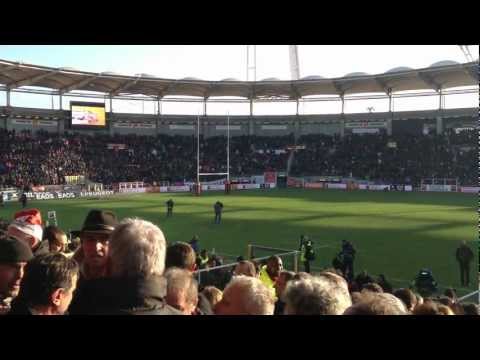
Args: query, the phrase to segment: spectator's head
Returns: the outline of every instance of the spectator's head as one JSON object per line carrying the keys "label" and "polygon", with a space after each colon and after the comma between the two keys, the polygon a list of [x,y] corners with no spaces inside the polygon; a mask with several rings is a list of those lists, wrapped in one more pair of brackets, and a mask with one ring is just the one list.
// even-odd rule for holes
{"label": "spectator's head", "polygon": [[379,293],[383,293],[383,289],[379,284],[375,283],[367,283],[362,286],[362,292],[366,291]]}
{"label": "spectator's head", "polygon": [[424,304],[418,305],[416,306],[413,312],[413,315],[443,315],[443,312],[438,308],[438,304],[432,300],[430,299],[425,299],[423,303]]}
{"label": "spectator's head", "polygon": [[393,295],[386,293],[364,292],[361,296],[360,300],[350,307],[344,312],[344,315],[407,315],[408,313],[406,308],[402,301]]}
{"label": "spectator's head", "polygon": [[44,240],[47,240],[49,244],[49,252],[64,252],[67,248],[67,237],[65,233],[59,227],[52,225],[45,227],[43,235],[44,235]]}
{"label": "spectator's head", "polygon": [[147,277],[153,275],[163,275],[165,264],[166,241],[163,233],[157,226],[150,222],[138,219],[127,218],[120,223],[111,234],[110,240],[108,257],[112,276],[117,277]]}
{"label": "spectator's head", "polygon": [[74,252],[78,250],[81,246],[81,241],[79,237],[74,237],[71,241],[68,247],[71,252]]}
{"label": "spectator's head", "polygon": [[254,265],[252,262],[243,260],[238,263],[235,268],[233,274],[236,276],[244,275],[247,276],[256,277],[256,270]]}
{"label": "spectator's head", "polygon": [[21,283],[21,288],[18,296],[15,301],[23,304],[38,313],[49,315],[61,315],[65,313],[69,306],[75,290],[79,274],[79,268],[75,260],[71,259],[60,253],[50,253],[43,255],[37,256],[28,263],[25,268],[25,273]]}
{"label": "spectator's head", "polygon": [[164,273],[167,280],[167,288],[166,303],[179,310],[185,315],[192,315],[197,306],[198,300],[198,286],[196,281],[193,277],[191,272],[188,270],[171,267]]}
{"label": "spectator's head", "polygon": [[279,257],[275,255],[270,257],[267,261],[267,266],[266,270],[269,275],[272,279],[277,279],[280,273],[283,269],[283,263],[280,257]]}
{"label": "spectator's head", "polygon": [[415,308],[417,305],[417,298],[414,293],[410,289],[406,288],[401,288],[394,291],[393,295],[400,299],[405,305],[408,311],[412,312]]}
{"label": "spectator's head", "polygon": [[274,286],[276,291],[276,296],[280,299],[281,299],[286,287],[288,282],[292,280],[294,278],[295,274],[294,272],[290,271],[282,270],[284,271],[281,271],[279,276]]}
{"label": "spectator's head", "polygon": [[438,304],[438,309],[442,316],[443,315],[456,315],[450,307],[443,304]]}
{"label": "spectator's head", "polygon": [[312,275],[306,272],[298,272],[294,275],[293,280],[296,280],[309,279],[313,276]]}
{"label": "spectator's head", "polygon": [[37,247],[40,243],[43,237],[43,233],[41,213],[38,209],[27,209],[15,213],[13,222],[8,226],[8,236],[15,238],[26,243],[33,249]]}
{"label": "spectator's head", "polygon": [[272,291],[264,285],[260,279],[252,277],[242,276],[234,277],[224,290],[222,299],[215,307],[215,314],[220,315],[273,315],[274,309],[274,304],[275,300]]}
{"label": "spectator's head", "polygon": [[424,303],[424,299],[423,298],[420,294],[416,293],[415,292],[416,302],[416,306],[421,305]]}
{"label": "spectator's head", "polygon": [[452,288],[447,288],[444,293],[445,296],[451,299],[452,299],[453,302],[457,301],[457,297],[456,290]]}
{"label": "spectator's head", "polygon": [[337,275],[332,273],[323,273],[318,276],[311,276],[310,278],[290,281],[287,286],[283,295],[283,298],[286,304],[285,309],[285,314],[292,315],[341,315],[351,304],[351,299],[348,291],[348,287],[344,279]]}
{"label": "spectator's head", "polygon": [[480,306],[477,304],[471,303],[467,303],[462,305],[464,315],[480,315]]}
{"label": "spectator's head", "polygon": [[182,242],[177,242],[167,247],[166,253],[165,268],[167,269],[173,267],[175,267],[188,270],[193,272],[197,269],[196,262],[196,258],[195,253],[193,249],[189,244]]}
{"label": "spectator's head", "polygon": [[363,297],[362,293],[357,291],[351,292],[351,296],[352,304],[355,304],[361,301]]}
{"label": "spectator's head", "polygon": [[449,307],[451,308],[454,304],[454,300],[446,296],[440,296],[437,300],[438,303]]}
{"label": "spectator's head", "polygon": [[212,309],[214,309],[217,303],[221,301],[223,296],[223,294],[221,290],[213,286],[206,286],[202,291],[202,293],[210,303]]}
{"label": "spectator's head", "polygon": [[24,268],[29,260],[33,258],[32,252],[29,246],[22,241],[12,238],[0,239],[0,298],[14,297],[17,296],[20,289],[20,284],[24,274]]}
{"label": "spectator's head", "polygon": [[102,268],[106,267],[107,259],[109,251],[109,238],[118,223],[115,214],[109,211],[95,210],[91,210],[88,214],[84,222],[82,229],[73,233],[79,235],[81,242],[82,249],[84,257],[83,261],[90,267],[95,268]]}
{"label": "spectator's head", "polygon": [[206,249],[202,249],[200,253],[201,257],[205,258],[206,257],[208,256],[208,251]]}

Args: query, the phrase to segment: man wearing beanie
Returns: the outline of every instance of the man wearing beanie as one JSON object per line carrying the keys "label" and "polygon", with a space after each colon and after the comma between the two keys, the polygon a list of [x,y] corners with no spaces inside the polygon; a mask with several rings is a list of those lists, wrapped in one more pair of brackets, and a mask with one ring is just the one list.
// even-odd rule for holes
{"label": "man wearing beanie", "polygon": [[37,209],[27,209],[15,213],[13,222],[8,226],[8,236],[24,242],[29,245],[32,250],[33,255],[36,256],[48,253],[49,251],[47,242],[42,242],[43,235],[42,220],[40,211]]}
{"label": "man wearing beanie", "polygon": [[12,238],[0,239],[0,314],[6,314],[10,309],[10,304],[12,299],[18,295],[20,288],[20,283],[23,276],[25,264],[34,257],[31,250],[24,242]]}

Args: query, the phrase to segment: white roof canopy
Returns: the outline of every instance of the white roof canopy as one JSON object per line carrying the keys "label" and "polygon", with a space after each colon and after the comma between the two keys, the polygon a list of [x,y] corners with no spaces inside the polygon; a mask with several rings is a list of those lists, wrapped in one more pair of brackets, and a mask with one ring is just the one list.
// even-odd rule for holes
{"label": "white roof canopy", "polygon": [[161,98],[167,96],[192,96],[205,98],[214,97],[242,97],[250,99],[275,98],[298,99],[305,96],[320,95],[339,95],[370,93],[392,93],[411,90],[437,90],[455,87],[478,85],[478,62],[473,62],[461,64],[450,61],[441,61],[422,69],[413,69],[406,67],[397,67],[381,74],[351,73],[340,78],[326,78],[316,75],[307,76],[295,81],[278,80],[274,78],[253,82],[241,81],[234,79],[227,79],[220,81],[207,81],[190,77],[182,79],[161,79],[148,74],[138,74],[132,77],[110,72],[95,73],[82,71],[70,68],[54,68],[9,61],[0,60],[0,84],[4,84],[10,90],[26,86],[43,87],[56,90],[61,94],[76,90],[101,92],[116,96],[122,94],[128,95],[137,94]]}

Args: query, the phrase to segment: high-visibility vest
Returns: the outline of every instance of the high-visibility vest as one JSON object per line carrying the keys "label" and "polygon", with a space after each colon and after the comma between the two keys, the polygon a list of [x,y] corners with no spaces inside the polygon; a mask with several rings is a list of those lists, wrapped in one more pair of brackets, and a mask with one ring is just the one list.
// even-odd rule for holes
{"label": "high-visibility vest", "polygon": [[277,299],[276,295],[275,286],[274,288],[275,283],[270,277],[267,271],[267,267],[265,264],[261,269],[259,273],[259,278],[262,282],[265,285],[270,289],[275,298],[275,302]]}
{"label": "high-visibility vest", "polygon": [[207,264],[209,259],[207,255],[204,259],[200,254],[199,256],[201,261],[201,265],[203,265]]}

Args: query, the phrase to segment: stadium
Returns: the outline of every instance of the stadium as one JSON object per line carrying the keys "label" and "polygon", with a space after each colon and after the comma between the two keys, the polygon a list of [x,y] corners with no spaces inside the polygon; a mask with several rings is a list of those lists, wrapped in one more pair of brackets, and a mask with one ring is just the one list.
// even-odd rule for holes
{"label": "stadium", "polygon": [[[21,197],[25,194],[27,207],[40,210],[44,225],[57,225],[68,234],[68,242],[72,244],[76,235],[70,231],[81,229],[89,209],[113,211],[119,219],[136,217],[152,222],[163,231],[168,245],[198,237],[200,245],[215,261],[194,271],[199,285],[207,287],[214,271],[233,272],[241,258],[254,260],[259,270],[273,254],[281,258],[285,269],[296,273],[304,271],[305,255],[300,239],[302,234],[312,241],[315,256],[307,263],[313,275],[332,268],[345,240],[355,247],[354,275],[362,274],[376,282],[381,274],[395,289],[412,287],[419,272],[429,270],[438,285],[431,296],[441,297],[445,290],[453,288],[461,301],[478,304],[478,219],[477,214],[478,174],[478,59],[472,59],[467,46],[460,47],[466,55],[467,62],[441,60],[421,69],[399,66],[378,74],[356,72],[335,78],[312,75],[300,77],[297,46],[289,46],[291,80],[249,78],[248,74],[255,70],[254,46],[247,46],[247,81],[232,78],[216,81],[193,78],[169,79],[143,73],[132,76],[111,72],[94,72],[0,60],[0,169],[0,193],[3,199],[0,214],[5,234],[14,214],[22,210]],[[460,284],[460,274],[455,252],[464,240],[473,253],[469,284]],[[453,97],[472,95],[477,99],[465,107],[446,106]],[[436,104],[423,110],[402,110],[402,104],[411,100]],[[279,108],[272,114],[257,114],[254,109],[267,106]],[[188,113],[173,113],[164,109],[189,105]],[[222,202],[221,221],[214,221],[216,201]],[[168,215],[166,201],[174,200],[173,214]],[[42,98],[46,106],[29,106]],[[351,106],[361,111],[346,111]]]}

